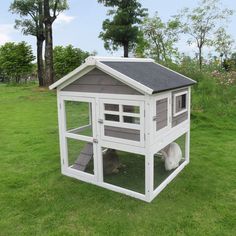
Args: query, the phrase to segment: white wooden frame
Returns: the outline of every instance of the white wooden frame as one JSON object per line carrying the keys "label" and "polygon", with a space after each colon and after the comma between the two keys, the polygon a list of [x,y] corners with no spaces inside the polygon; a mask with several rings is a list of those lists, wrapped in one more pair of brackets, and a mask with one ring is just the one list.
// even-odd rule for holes
{"label": "white wooden frame", "polygon": [[[173,116],[175,117],[186,112],[187,110],[188,112],[188,91],[185,91],[181,92],[174,94],[173,105]],[[180,96],[183,96],[181,95],[186,95],[186,108],[185,108],[178,112],[176,112],[176,98]]]}
{"label": "white wooden frame", "polygon": [[[145,127],[144,122],[144,102],[140,101],[130,100],[108,99],[100,99],[100,114],[99,119],[103,121],[100,127],[101,127],[101,139],[107,141],[113,142],[116,143],[120,143],[137,146],[144,147],[144,131]],[[115,127],[132,129],[141,131],[140,132],[140,141],[136,141],[125,139],[118,138],[107,136],[104,133],[104,127],[105,125]],[[129,113],[123,112],[122,107],[123,105],[138,106],[140,110],[139,114],[133,113]],[[140,124],[132,124],[123,122],[123,116],[126,116],[129,115],[133,117],[139,117],[140,119]],[[119,105],[119,112],[112,111],[108,111],[104,110],[104,104],[115,104]],[[120,121],[118,122],[105,120],[104,114],[114,114],[119,115],[120,119]]]}
{"label": "white wooden frame", "polygon": [[[59,100],[58,98],[59,106],[58,104],[59,110],[59,120],[60,134],[61,146],[62,144],[61,151],[61,161],[63,165],[62,172],[63,174],[68,175],[68,173],[78,176],[78,178],[88,179],[90,182],[95,180],[96,179],[98,174],[97,161],[97,151],[94,142],[93,142],[96,136],[96,127],[94,124],[92,127],[93,136],[88,136],[77,134],[71,133],[71,130],[67,130],[66,124],[66,120],[65,101],[83,102],[87,102],[93,106],[91,107],[95,107],[95,99],[90,97],[91,98],[87,98],[78,96],[63,96],[59,95]],[[69,138],[75,140],[88,142],[93,143],[94,163],[94,175],[81,171],[73,169],[69,164],[68,157],[68,148],[67,139]],[[91,116],[92,118],[92,123],[96,124],[95,123],[95,112],[93,108]],[[79,127],[79,129],[84,128],[87,126],[82,126],[84,127]]]}
{"label": "white wooden frame", "polygon": [[[189,162],[190,125],[190,86],[188,89],[188,119],[180,124],[172,128],[170,127],[171,119],[168,119],[168,129],[160,130],[156,138],[153,131],[154,123],[152,119],[154,112],[154,102],[158,99],[166,97],[171,101],[171,93],[170,91],[151,96],[147,95],[122,95],[73,92],[66,92],[58,90],[58,114],[60,141],[61,165],[61,170],[63,174],[86,182],[90,183],[118,192],[149,202],[153,200],[165,187],[169,183],[176,177]],[[114,140],[102,140],[101,128],[98,124],[98,119],[101,118],[101,101],[111,104],[112,102],[117,103],[118,101],[122,104],[126,105],[142,104],[143,115],[141,115],[141,107],[140,110],[140,120],[143,116],[143,131],[145,138],[143,141],[143,145],[136,145],[128,143],[115,142]],[[141,154],[145,156],[145,194],[140,193],[106,183],[103,180],[102,154],[101,153],[102,147],[109,148],[114,148],[118,150]],[[185,161],[154,190],[154,154],[185,133]],[[93,137],[89,137],[70,133],[66,129],[66,121],[64,103],[65,100],[91,102],[92,106],[92,120],[90,120],[93,125]],[[98,143],[93,143],[94,151],[94,175],[78,171],[68,167],[67,156],[67,138],[72,138],[89,142],[93,142],[93,139],[98,139]],[[172,107],[169,101],[168,104],[168,114],[171,118]],[[135,116],[133,112],[131,116]]]}

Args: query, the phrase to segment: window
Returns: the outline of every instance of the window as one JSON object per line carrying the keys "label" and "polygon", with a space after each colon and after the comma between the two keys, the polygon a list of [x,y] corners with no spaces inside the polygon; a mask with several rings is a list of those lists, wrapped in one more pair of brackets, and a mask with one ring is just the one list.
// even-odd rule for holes
{"label": "window", "polygon": [[120,115],[106,114],[105,115],[105,120],[110,121],[119,122],[120,121],[119,116]]}
{"label": "window", "polygon": [[123,106],[123,112],[134,113],[140,113],[139,106],[124,105]]}
{"label": "window", "polygon": [[173,115],[176,116],[177,116],[187,111],[187,91],[185,91],[178,93],[174,94],[173,107]]}
{"label": "window", "polygon": [[107,111],[119,111],[119,105],[117,104],[104,104],[104,109]]}
{"label": "window", "polygon": [[86,136],[92,136],[92,104],[91,102],[73,101],[65,100],[66,127],[66,131],[69,133]]}
{"label": "window", "polygon": [[140,124],[140,108],[139,106],[115,104],[111,104],[105,103],[104,106],[104,117],[105,121],[119,122],[133,124]]}
{"label": "window", "polygon": [[123,122],[126,123],[140,124],[140,118],[138,117],[124,116],[123,117]]}
{"label": "window", "polygon": [[181,99],[179,101],[179,108],[184,109],[186,109],[186,94],[182,94],[184,95],[181,95]]}

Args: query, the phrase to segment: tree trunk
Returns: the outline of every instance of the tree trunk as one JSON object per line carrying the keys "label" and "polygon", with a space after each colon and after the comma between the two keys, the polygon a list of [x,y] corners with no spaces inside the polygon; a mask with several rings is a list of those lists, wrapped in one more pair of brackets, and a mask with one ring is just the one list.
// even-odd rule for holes
{"label": "tree trunk", "polygon": [[53,50],[52,33],[52,27],[51,23],[45,23],[45,85],[47,86],[51,85],[54,81],[54,77],[53,60]]}
{"label": "tree trunk", "polygon": [[202,47],[199,47],[199,69],[202,70]]}
{"label": "tree trunk", "polygon": [[43,4],[42,0],[41,0],[39,1],[38,2],[38,15],[39,13],[38,20],[37,37],[37,69],[39,84],[40,87],[44,86],[44,70],[43,53],[43,43],[45,39],[44,34],[44,29],[43,18],[44,20],[43,11]]}
{"label": "tree trunk", "polygon": [[126,57],[127,59],[129,51],[128,42],[126,42],[123,44],[124,50],[124,57]]}
{"label": "tree trunk", "polygon": [[44,86],[44,73],[43,56],[43,44],[44,38],[43,40],[39,38],[37,38],[37,70],[39,85],[40,87]]}
{"label": "tree trunk", "polygon": [[44,16],[45,34],[45,86],[47,86],[51,85],[54,81],[54,77],[53,60],[53,48],[52,29],[52,24],[55,19],[56,18],[51,17],[50,14],[49,0],[44,0]]}

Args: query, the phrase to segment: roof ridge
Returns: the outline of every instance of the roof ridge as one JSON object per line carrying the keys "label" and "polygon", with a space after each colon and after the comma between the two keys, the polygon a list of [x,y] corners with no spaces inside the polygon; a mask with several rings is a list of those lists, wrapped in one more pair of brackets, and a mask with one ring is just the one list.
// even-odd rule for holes
{"label": "roof ridge", "polygon": [[101,61],[114,62],[154,62],[154,60],[150,58],[132,58],[116,57],[106,57],[94,56],[91,56],[87,57],[85,61],[87,62],[88,61],[99,61],[103,62]]}

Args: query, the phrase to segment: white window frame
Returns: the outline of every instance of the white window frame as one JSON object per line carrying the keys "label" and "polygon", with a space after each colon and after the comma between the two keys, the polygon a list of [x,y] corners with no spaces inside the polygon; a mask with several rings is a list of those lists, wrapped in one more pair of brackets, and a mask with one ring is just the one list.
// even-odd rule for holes
{"label": "white window frame", "polygon": [[[100,120],[102,120],[101,129],[101,139],[105,141],[110,141],[124,144],[144,147],[144,101],[123,100],[115,99],[101,99],[100,102]],[[140,132],[140,141],[136,141],[132,140],[106,136],[104,127],[105,125],[109,126],[139,130]],[[133,113],[123,112],[122,106],[124,105],[133,106],[138,106],[140,111],[138,112],[140,113]],[[140,124],[131,123],[123,122],[123,116],[130,116],[135,118],[136,117],[140,119]],[[119,111],[108,111],[104,109],[104,104],[115,104],[119,105]],[[104,114],[110,114],[119,115],[119,117],[120,121],[111,121],[105,120]]]}
{"label": "white window frame", "polygon": [[[173,99],[173,116],[175,117],[186,112],[188,109],[188,91],[184,91],[182,92],[181,92],[174,94]],[[185,95],[186,93],[186,108],[178,112],[176,112],[176,98],[180,96]]]}

